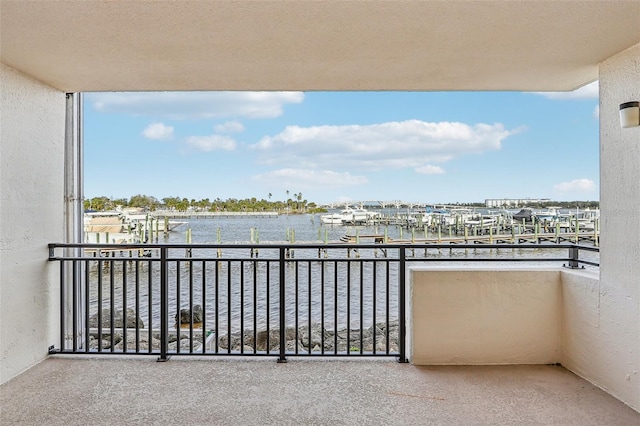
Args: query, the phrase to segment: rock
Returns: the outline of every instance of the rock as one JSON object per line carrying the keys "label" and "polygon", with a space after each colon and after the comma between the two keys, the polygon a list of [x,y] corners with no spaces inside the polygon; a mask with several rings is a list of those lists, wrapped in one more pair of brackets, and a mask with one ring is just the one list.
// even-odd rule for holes
{"label": "rock", "polygon": [[[296,348],[296,341],[294,340],[290,340],[286,342],[286,351],[289,352],[295,352]],[[298,346],[298,353],[306,353],[306,350],[304,349],[300,346]]]}
{"label": "rock", "polygon": [[[180,347],[181,351],[189,351],[191,343],[190,339],[186,338],[187,339],[181,339],[179,342]],[[178,341],[174,341],[174,342],[168,344],[168,348],[171,352],[176,350],[178,345]],[[193,347],[194,351],[198,348],[199,344],[198,342],[194,342]]]}
{"label": "rock", "polygon": [[253,346],[245,345],[242,348],[243,353],[246,354],[251,354],[255,353]]}
{"label": "rock", "polygon": [[[91,334],[88,348],[98,350],[100,347],[103,351],[107,351],[111,349],[111,336],[108,334],[103,334],[101,340]],[[114,350],[123,339],[122,336],[117,333],[113,335]]]}
{"label": "rock", "polygon": [[257,351],[263,351],[267,350],[267,340],[269,349],[279,348],[279,330],[275,329],[268,332],[264,330],[257,333]]}
{"label": "rock", "polygon": [[[397,322],[391,322],[388,327],[384,324],[379,324],[363,329],[350,329],[349,334],[349,341],[347,341],[347,330],[343,328],[338,330],[323,330],[319,324],[312,324],[310,334],[308,325],[299,328],[296,335],[296,329],[288,326],[285,332],[285,344],[286,352],[302,354],[311,353],[325,353],[329,355],[350,353],[357,356],[361,351],[361,342],[363,355],[373,353],[374,347],[377,354],[394,353],[398,352],[398,340],[399,328]],[[212,339],[207,346],[207,351],[213,351],[225,355],[229,350],[233,353],[241,352],[248,355],[267,352],[267,342],[270,354],[278,354],[280,347],[280,336],[279,329],[275,328],[269,331],[263,330],[256,331],[254,343],[254,330],[245,329],[242,335],[238,331],[230,335],[219,335],[216,348],[216,340]],[[181,351],[188,351],[190,343],[189,332],[183,329],[180,333],[173,332],[169,333],[170,351],[176,350],[179,339]],[[199,348],[205,337],[203,330],[193,331],[193,345],[194,351]],[[128,350],[135,348],[135,342],[130,341],[131,336],[127,332]],[[373,338],[373,327],[376,327],[375,342]],[[387,333],[389,333],[389,344],[387,348]],[[160,344],[154,339],[153,345]],[[103,342],[103,350],[108,349]],[[144,346],[141,341],[141,352]],[[108,341],[108,336],[103,339]]]}
{"label": "rock", "polygon": [[[126,318],[126,328],[144,328],[144,322],[138,317],[136,317],[135,311],[128,307]],[[102,310],[101,327],[104,328],[111,328],[111,311],[109,307]],[[122,328],[125,323],[124,314],[122,310],[114,312],[114,321],[113,328]],[[89,318],[89,327],[94,328],[98,328],[98,312]]]}
{"label": "rock", "polygon": [[[136,352],[136,337],[135,333],[127,333],[127,352]],[[147,352],[149,349],[149,345],[148,336],[146,333],[140,335],[139,344],[139,352]],[[156,350],[160,349],[160,340],[152,338],[151,347]],[[113,348],[119,350],[124,350],[124,339],[117,344]]]}
{"label": "rock", "polygon": [[203,319],[203,311],[201,305],[194,305],[192,310],[187,308],[185,309],[181,309],[179,314],[176,314],[174,318],[177,327],[178,321],[183,325],[192,323],[197,324],[202,323]]}

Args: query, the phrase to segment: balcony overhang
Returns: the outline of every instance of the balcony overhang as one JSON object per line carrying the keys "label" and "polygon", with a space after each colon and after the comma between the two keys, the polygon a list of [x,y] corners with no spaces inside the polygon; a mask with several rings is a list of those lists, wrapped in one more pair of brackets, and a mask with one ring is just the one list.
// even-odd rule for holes
{"label": "balcony overhang", "polygon": [[0,62],[64,91],[261,90],[494,90],[557,91],[572,90],[598,78],[598,63],[640,42],[640,1],[409,1],[397,2],[365,1],[318,2],[312,1],[156,2],[65,1],[1,1]]}

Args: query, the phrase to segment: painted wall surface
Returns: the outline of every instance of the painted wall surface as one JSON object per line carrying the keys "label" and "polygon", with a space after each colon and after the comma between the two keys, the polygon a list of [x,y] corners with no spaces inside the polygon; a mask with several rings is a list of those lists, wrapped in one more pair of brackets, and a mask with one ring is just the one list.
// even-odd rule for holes
{"label": "painted wall surface", "polygon": [[589,361],[591,367],[585,376],[640,412],[640,216],[640,127],[622,129],[619,122],[619,104],[630,101],[640,101],[640,44],[631,48],[607,60],[600,65],[600,189],[601,211],[601,277],[598,292],[598,311],[599,319],[597,341],[600,348]]}
{"label": "painted wall surface", "polygon": [[609,371],[606,366],[606,360],[617,345],[613,341],[611,347],[602,343],[604,338],[600,326],[600,281],[596,274],[576,271],[562,274],[562,297],[563,303],[562,316],[563,366],[581,376],[597,384],[606,381]]}
{"label": "painted wall surface", "polygon": [[48,243],[63,241],[63,191],[65,95],[0,63],[0,305],[0,384],[5,382],[46,357],[48,346],[54,343],[59,314],[57,279],[54,265],[48,263]]}
{"label": "painted wall surface", "polygon": [[409,305],[409,354],[411,362],[418,365],[432,364],[546,364],[559,362],[561,354],[560,347],[561,328],[560,315],[561,289],[560,272],[556,269],[517,269],[501,270],[479,269],[438,269],[414,268],[410,272]]}

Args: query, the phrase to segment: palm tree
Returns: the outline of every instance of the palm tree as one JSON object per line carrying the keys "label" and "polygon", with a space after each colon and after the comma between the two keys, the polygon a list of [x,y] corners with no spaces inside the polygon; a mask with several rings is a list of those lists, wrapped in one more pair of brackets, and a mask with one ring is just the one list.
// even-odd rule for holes
{"label": "palm tree", "polygon": [[289,199],[289,195],[290,191],[287,189],[286,191],[287,199],[286,203],[287,207],[287,215],[288,213],[290,200]]}

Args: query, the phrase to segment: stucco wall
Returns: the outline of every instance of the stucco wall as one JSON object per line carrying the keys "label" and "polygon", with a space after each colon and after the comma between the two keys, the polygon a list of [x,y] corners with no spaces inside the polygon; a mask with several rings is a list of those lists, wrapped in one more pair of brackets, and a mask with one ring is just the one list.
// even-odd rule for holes
{"label": "stucco wall", "polygon": [[0,384],[4,382],[46,357],[48,346],[53,343],[59,316],[55,267],[47,262],[47,243],[63,241],[63,191],[65,95],[4,65],[0,64],[0,235]]}
{"label": "stucco wall", "polygon": [[560,269],[556,270],[530,269],[526,270],[458,269],[445,269],[413,268],[410,273],[407,316],[408,322],[408,351],[411,362],[418,365],[517,364],[560,363],[566,368],[602,388],[637,410],[638,389],[636,384],[638,379],[637,348],[640,322],[631,318],[638,310],[631,298],[617,303],[621,312],[615,312],[613,300],[617,299],[618,289],[604,288],[597,271]]}
{"label": "stucco wall", "polygon": [[606,359],[609,355],[618,345],[615,341],[611,341],[600,331],[600,282],[597,275],[584,272],[574,271],[562,274],[562,324],[563,358],[562,363],[565,367],[579,375],[584,377],[595,383],[603,383],[610,374]]}
{"label": "stucco wall", "polygon": [[640,214],[640,127],[622,129],[619,123],[619,104],[629,101],[640,101],[640,44],[605,61],[600,67],[600,154],[601,244],[601,274],[598,311],[599,315],[598,342],[607,351],[595,361],[599,364],[591,370],[589,378],[640,412]]}
{"label": "stucco wall", "polygon": [[480,269],[434,269],[416,268],[411,270],[409,292],[409,355],[411,362],[418,365],[425,364],[546,364],[560,362],[561,350],[561,318],[560,313],[561,291],[560,270],[518,269],[502,270]]}

